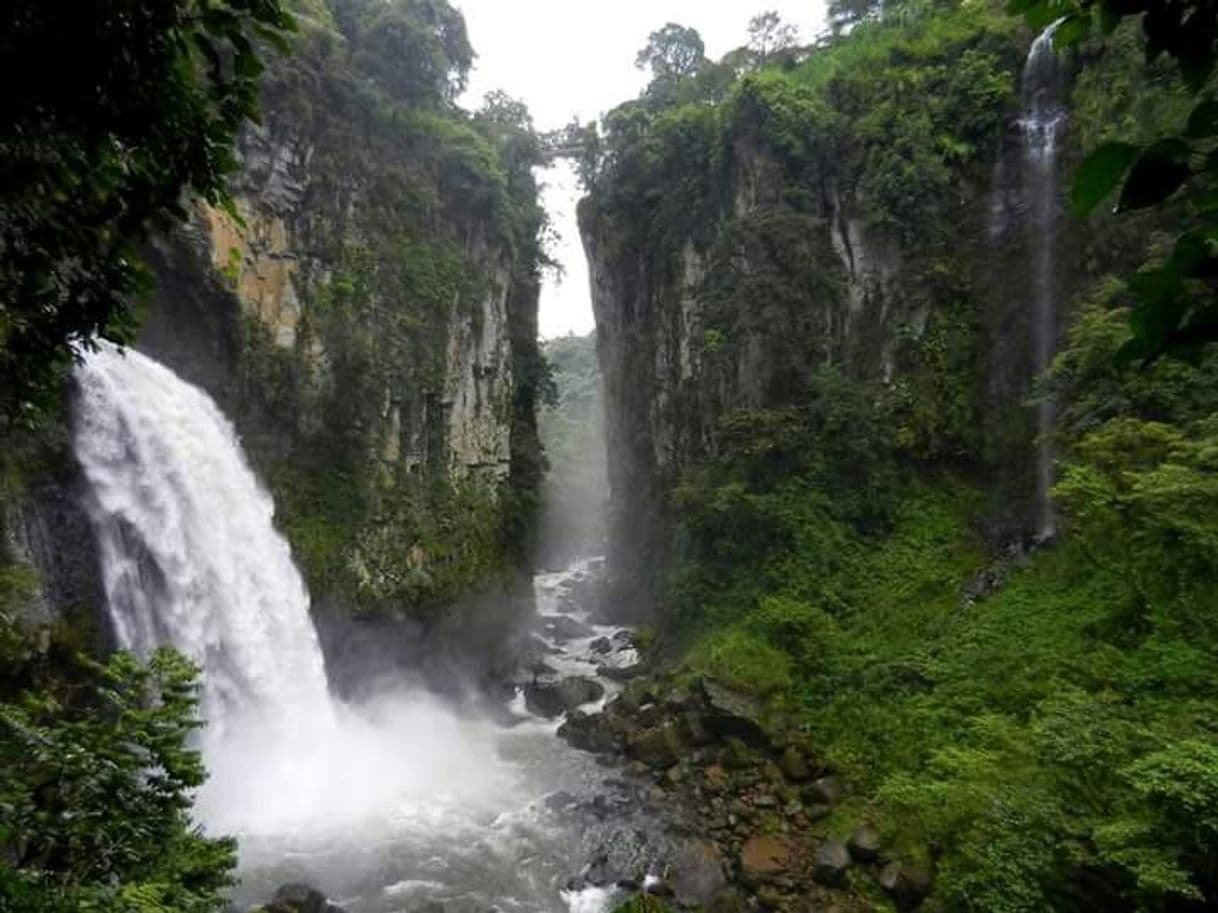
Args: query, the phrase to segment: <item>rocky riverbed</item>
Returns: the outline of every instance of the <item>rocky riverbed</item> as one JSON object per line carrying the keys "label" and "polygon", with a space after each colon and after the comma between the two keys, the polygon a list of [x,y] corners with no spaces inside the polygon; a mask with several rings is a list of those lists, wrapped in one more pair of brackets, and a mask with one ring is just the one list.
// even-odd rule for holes
{"label": "rocky riverbed", "polygon": [[[412,816],[435,816],[435,822],[394,832],[383,846],[367,850],[353,872],[351,855],[315,849],[298,865],[281,860],[271,871],[303,881],[321,879],[326,892],[296,882],[283,885],[266,908],[269,913],[489,913],[493,911],[604,913],[634,897],[651,897],[674,909],[847,913],[869,909],[883,897],[902,910],[916,907],[930,888],[927,869],[896,857],[848,800],[848,786],[819,760],[812,736],[770,718],[759,703],[707,679],[684,680],[650,674],[633,630],[605,622],[595,560],[536,578],[537,615],[491,665],[484,707],[494,722],[482,733],[502,762],[489,772],[504,784],[480,809],[444,810],[445,796],[413,807]],[[265,870],[257,874],[262,899],[273,893]]]}

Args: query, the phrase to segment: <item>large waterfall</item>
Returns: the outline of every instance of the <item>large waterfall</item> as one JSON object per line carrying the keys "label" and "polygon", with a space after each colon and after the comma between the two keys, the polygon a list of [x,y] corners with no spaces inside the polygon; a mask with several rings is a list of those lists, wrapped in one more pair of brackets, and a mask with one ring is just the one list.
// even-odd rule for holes
{"label": "large waterfall", "polygon": [[324,726],[331,714],[323,659],[310,617],[308,595],[285,542],[272,526],[273,503],[245,462],[232,426],[206,394],[144,355],[103,342],[76,372],[80,388],[74,445],[88,484],[90,514],[99,547],[109,612],[119,644],[141,655],[160,644],[173,644],[203,668],[203,711],[214,739],[222,736],[226,723],[236,715],[278,728],[302,719]]}
{"label": "large waterfall", "polygon": [[[1056,250],[1060,217],[1059,151],[1068,118],[1064,105],[1065,72],[1052,44],[1059,22],[1042,32],[1032,45],[1022,76],[1023,111],[1019,122],[1023,139],[1023,180],[1030,235],[1032,306],[1032,346],[1034,375],[1039,377],[1048,369],[1055,352],[1057,340],[1057,301]],[[1053,453],[1049,437],[1053,427],[1055,411],[1052,400],[1043,397],[1037,404],[1037,430],[1036,485],[1038,534],[1045,539],[1055,533],[1055,516],[1049,493],[1053,480]]]}
{"label": "large waterfall", "polygon": [[[78,367],[74,433],[114,631],[121,645],[140,655],[167,644],[190,656],[202,668],[204,731],[199,742],[211,777],[195,798],[195,813],[208,831],[240,838],[240,903],[264,901],[281,882],[315,880],[354,913],[391,913],[428,897],[457,902],[455,909],[485,910],[498,902],[527,913],[566,910],[562,889],[587,852],[580,834],[538,799],[554,789],[583,790],[605,775],[592,759],[556,741],[552,721],[517,719],[510,730],[453,708],[397,677],[356,707],[332,699],[307,594],[286,542],[273,527],[273,502],[248,466],[233,428],[210,397],[144,355],[103,344]],[[585,637],[582,673],[605,659],[590,652]]]}

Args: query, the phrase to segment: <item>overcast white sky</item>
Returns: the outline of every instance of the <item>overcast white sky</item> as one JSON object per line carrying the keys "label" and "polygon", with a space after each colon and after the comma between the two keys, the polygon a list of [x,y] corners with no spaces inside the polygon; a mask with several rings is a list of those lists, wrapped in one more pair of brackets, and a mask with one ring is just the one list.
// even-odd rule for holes
{"label": "overcast white sky", "polygon": [[[452,0],[465,15],[472,45],[478,54],[465,103],[475,108],[485,92],[499,88],[527,103],[540,130],[563,127],[574,115],[587,122],[641,91],[648,77],[634,67],[634,57],[652,31],[671,21],[698,29],[707,45],[708,56],[714,59],[745,42],[748,20],[758,12],[773,9],[799,28],[802,40],[809,40],[820,32],[824,18],[824,0]],[[574,220],[575,180],[565,167],[547,173],[545,202],[563,240],[556,254],[567,270],[561,286],[550,281],[542,292],[541,333],[545,339],[571,332],[585,333],[593,328],[586,269]]]}

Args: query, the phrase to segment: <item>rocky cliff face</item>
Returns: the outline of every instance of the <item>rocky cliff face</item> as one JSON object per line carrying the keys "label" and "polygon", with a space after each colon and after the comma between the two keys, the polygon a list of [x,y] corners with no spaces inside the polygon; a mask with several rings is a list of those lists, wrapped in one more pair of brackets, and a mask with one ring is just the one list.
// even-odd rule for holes
{"label": "rocky cliff face", "polygon": [[189,229],[157,247],[161,285],[138,344],[216,396],[236,422],[255,463],[276,494],[283,526],[318,596],[336,597],[360,611],[425,611],[510,571],[527,548],[521,533],[540,469],[532,404],[539,363],[536,329],[541,214],[530,170],[537,154],[528,125],[465,115],[435,101],[396,97],[361,71],[359,37],[326,20],[308,22],[295,58],[270,71],[265,85],[265,126],[249,130],[239,146],[242,162],[233,212],[202,206]]}
{"label": "rocky cliff face", "polygon": [[[542,214],[531,170],[537,159],[537,142],[523,112],[468,114],[451,105],[450,81],[462,78],[468,59],[421,82],[405,67],[391,72],[386,49],[372,46],[376,15],[394,13],[410,29],[421,10],[339,1],[303,4],[293,54],[273,60],[263,80],[263,124],[250,127],[240,141],[231,209],[198,204],[187,227],[150,245],[158,290],[143,312],[138,347],[213,395],[237,426],[248,456],[277,499],[277,524],[289,538],[322,613],[331,616],[405,614],[431,625],[454,613],[439,611],[471,593],[513,582],[525,553],[541,463],[532,401],[540,370],[536,326]],[[3,526],[13,559],[40,567],[48,612],[61,589],[76,600],[91,572],[62,574],[43,538],[83,555],[89,546],[66,520],[43,536],[56,503],[72,501],[70,472],[48,481],[50,495],[42,498],[38,482],[4,502],[12,506]],[[441,41],[424,29],[419,40]]]}
{"label": "rocky cliff face", "polygon": [[[611,545],[616,576],[645,603],[654,595],[672,537],[672,494],[682,471],[717,454],[721,421],[739,412],[799,408],[818,372],[828,370],[883,391],[898,403],[895,438],[915,461],[951,465],[977,476],[993,497],[986,521],[995,540],[1033,533],[1035,411],[1029,408],[1035,364],[1027,279],[1034,234],[1021,184],[1018,79],[1024,46],[1017,36],[980,31],[956,51],[981,63],[968,88],[950,67],[938,102],[910,98],[876,116],[857,85],[875,73],[815,91],[774,78],[745,77],[698,135],[689,122],[702,115],[683,110],[654,113],[637,138],[609,123],[608,150],[581,210],[606,396],[612,493]],[[898,152],[916,115],[943,121],[932,128],[949,133],[975,123],[956,157]],[[1066,300],[1070,283],[1059,279],[1080,267],[1066,225],[1059,239],[1057,293]],[[687,150],[692,134],[708,152],[702,160]],[[887,92],[883,71],[866,92]],[[657,180],[651,203],[636,194]]]}
{"label": "rocky cliff face", "polygon": [[[890,235],[870,229],[855,213],[855,202],[826,180],[816,189],[816,203],[810,211],[793,211],[780,200],[789,175],[762,145],[742,140],[734,144],[729,208],[717,220],[709,247],[686,238],[666,263],[647,262],[622,242],[628,230],[589,199],[581,211],[581,228],[589,264],[600,360],[605,382],[612,501],[611,542],[617,575],[647,591],[654,589],[671,531],[667,503],[682,469],[715,453],[717,424],[731,412],[787,406],[804,379],[830,365],[854,377],[896,381],[907,335],[926,332],[930,317],[923,296],[907,293],[906,253]],[[772,280],[788,288],[770,288]]]}

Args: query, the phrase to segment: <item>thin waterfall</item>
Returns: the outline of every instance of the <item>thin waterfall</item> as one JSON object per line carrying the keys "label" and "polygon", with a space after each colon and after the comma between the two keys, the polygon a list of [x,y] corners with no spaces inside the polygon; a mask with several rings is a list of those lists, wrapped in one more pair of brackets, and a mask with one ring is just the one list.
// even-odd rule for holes
{"label": "thin waterfall", "polygon": [[236,432],[209,396],[148,357],[101,342],[76,371],[80,392],[76,405],[74,443],[88,489],[88,508],[98,546],[109,613],[119,645],[143,656],[159,645],[173,645],[203,668],[202,710],[212,736],[222,735],[226,721],[238,713],[281,728],[298,720],[325,723],[332,713],[322,653],[309,613],[309,596],[285,541],[273,527],[273,502],[245,461]]}
{"label": "thin waterfall", "polygon": [[[1031,315],[1033,368],[1034,376],[1040,377],[1049,368],[1057,346],[1057,265],[1056,252],[1061,211],[1059,169],[1059,153],[1068,118],[1065,106],[1065,70],[1052,45],[1060,22],[1052,24],[1033,42],[1022,76],[1022,115],[1019,121],[1023,142],[1023,190],[1028,217],[1032,302]],[[1036,507],[1039,538],[1048,539],[1055,534],[1056,517],[1049,493],[1053,482],[1053,452],[1050,438],[1055,418],[1055,405],[1047,396],[1036,404]]]}

